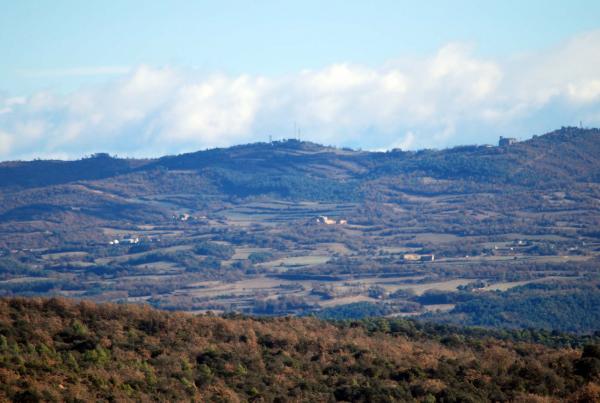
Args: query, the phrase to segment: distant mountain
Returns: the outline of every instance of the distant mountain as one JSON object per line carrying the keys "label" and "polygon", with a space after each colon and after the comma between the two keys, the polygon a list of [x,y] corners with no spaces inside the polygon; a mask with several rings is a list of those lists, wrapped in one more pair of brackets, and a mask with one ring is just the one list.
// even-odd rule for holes
{"label": "distant mountain", "polygon": [[[462,146],[441,150],[370,152],[321,146],[317,144],[292,140],[250,144],[145,160],[121,159],[102,154],[75,161],[52,161],[8,162],[0,163],[0,223],[15,220],[43,220],[51,217],[55,220],[94,222],[107,219],[143,221],[151,217],[169,217],[172,213],[172,206],[195,207],[242,198],[266,196],[285,200],[331,202],[397,201],[404,194],[464,194],[490,192],[509,196],[520,191],[581,189],[597,191],[587,185],[600,182],[600,129],[564,128],[556,131],[505,147],[489,146]],[[171,201],[156,202],[157,198],[166,198]]]}
{"label": "distant mountain", "polygon": [[21,188],[40,187],[60,184],[83,180],[90,180],[106,178],[129,172],[137,166],[145,164],[145,160],[128,160],[113,158],[103,152],[84,159],[73,161],[47,160],[37,160],[26,162],[17,161],[0,163],[0,188]]}
{"label": "distant mountain", "polygon": [[544,329],[590,333],[598,331],[596,313],[600,308],[600,204],[600,129],[566,128],[507,146],[472,145],[439,150],[371,152],[331,147],[295,140],[257,143],[144,160],[114,158],[102,153],[77,161],[0,162],[0,295],[59,295],[103,301],[146,302],[165,309],[232,311],[264,315],[309,314],[348,318],[381,315],[411,314],[441,322],[515,328],[539,327]]}
{"label": "distant mountain", "polygon": [[[532,185],[549,181],[568,182],[598,181],[600,177],[600,129],[564,128],[556,131],[505,147],[485,146],[462,146],[441,150],[370,152],[334,148],[296,140],[287,140],[270,143],[257,143],[164,157],[152,160],[118,159],[105,154],[96,154],[91,157],[74,161],[37,160],[28,162],[0,162],[0,188],[15,188],[20,189],[102,179],[109,179],[128,174],[138,174],[155,171],[174,170],[191,171],[215,180],[221,179],[225,182],[224,193],[236,191],[227,186],[227,178],[235,173],[243,176],[299,177],[347,181],[352,180],[363,183],[375,178],[392,175],[414,175],[429,176],[436,179],[471,180],[484,182]],[[284,191],[283,196],[289,196],[282,187],[254,188],[255,193]]]}

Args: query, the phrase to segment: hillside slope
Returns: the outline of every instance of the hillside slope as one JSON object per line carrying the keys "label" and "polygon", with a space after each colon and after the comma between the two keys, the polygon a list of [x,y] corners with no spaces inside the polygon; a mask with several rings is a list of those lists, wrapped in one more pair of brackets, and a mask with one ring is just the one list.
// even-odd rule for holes
{"label": "hillside slope", "polygon": [[369,152],[333,148],[296,140],[251,144],[146,160],[122,160],[103,155],[72,162],[43,161],[0,163],[0,295],[57,295],[115,302],[140,302],[167,309],[273,315],[320,313],[334,317],[360,317],[372,315],[414,315],[453,323],[515,328],[540,327],[544,329],[588,333],[598,330],[597,315],[587,313],[600,311],[600,152],[600,130],[565,128],[506,147],[466,146],[443,150]]}

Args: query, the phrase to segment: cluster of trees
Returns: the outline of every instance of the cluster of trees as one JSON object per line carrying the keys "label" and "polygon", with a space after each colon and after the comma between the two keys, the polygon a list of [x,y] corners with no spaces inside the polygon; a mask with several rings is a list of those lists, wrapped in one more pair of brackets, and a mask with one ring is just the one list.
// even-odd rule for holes
{"label": "cluster of trees", "polygon": [[235,250],[232,246],[224,244],[213,242],[207,241],[203,241],[196,244],[193,249],[194,253],[200,255],[211,256],[221,260],[226,260],[231,258],[235,252]]}
{"label": "cluster of trees", "polygon": [[304,299],[299,297],[283,295],[273,299],[262,299],[255,301],[252,309],[252,313],[260,315],[281,315],[302,313],[306,311],[314,309],[315,307]]}
{"label": "cluster of trees", "polygon": [[592,280],[584,284],[577,282],[561,282],[533,283],[511,289],[504,292],[428,292],[416,300],[423,304],[455,303],[456,307],[447,313],[429,314],[423,315],[425,319],[469,325],[492,327],[529,328],[537,328],[580,333],[587,333],[596,331],[600,322],[600,283]]}
{"label": "cluster of trees", "polygon": [[[571,347],[565,348],[552,344],[563,336],[531,332],[503,336],[476,329],[457,330],[445,325],[424,325],[400,319],[376,319],[330,323],[311,318],[287,318],[252,319],[234,315],[223,318],[206,315],[196,316],[158,311],[142,306],[96,305],[86,302],[76,303],[60,299],[17,299],[0,299],[0,400],[23,401],[144,401],[153,400],[176,401],[410,401],[433,402],[532,401],[557,400],[575,402],[597,401],[600,397],[600,349],[597,339],[572,339]],[[549,342],[534,342],[535,337],[548,337]]]}
{"label": "cluster of trees", "polygon": [[357,302],[323,309],[313,314],[315,316],[324,319],[340,320],[355,319],[359,319],[371,317],[380,317],[388,315],[395,312],[386,304],[378,304],[367,302]]}
{"label": "cluster of trees", "polygon": [[43,272],[40,268],[32,267],[30,265],[24,264],[18,260],[10,257],[0,257],[0,279],[7,279],[11,277],[16,275],[27,276],[42,276]]}
{"label": "cluster of trees", "polygon": [[[393,293],[385,294],[379,302],[356,302],[318,310],[312,314],[322,318],[340,320],[387,316],[404,312],[418,313],[423,311],[427,305],[449,304],[455,306],[446,312],[426,312],[417,316],[420,320],[490,328],[526,329],[530,328],[586,334],[597,331],[600,320],[600,281],[588,277],[586,281],[574,280],[548,281],[530,284],[512,288],[506,291],[486,291],[480,290],[488,284],[480,280],[458,287],[458,291],[429,290],[420,295],[401,289]],[[316,287],[313,291],[326,297],[332,292],[331,287]],[[378,299],[378,294],[369,295]]]}

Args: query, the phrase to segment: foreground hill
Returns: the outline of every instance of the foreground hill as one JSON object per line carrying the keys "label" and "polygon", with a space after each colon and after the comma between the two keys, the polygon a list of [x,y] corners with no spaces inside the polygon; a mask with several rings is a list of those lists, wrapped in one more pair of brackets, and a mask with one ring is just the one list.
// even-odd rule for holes
{"label": "foreground hill", "polygon": [[543,402],[591,402],[600,399],[600,344],[586,344],[596,339],[578,339],[555,334],[530,332],[496,333],[419,325],[405,320],[380,320],[334,324],[307,318],[254,319],[239,317],[222,318],[163,312],[144,307],[77,303],[61,299],[17,299],[0,299],[0,399],[26,402],[45,401],[255,401],[276,402],[299,401],[369,401],[475,402],[490,401]]}

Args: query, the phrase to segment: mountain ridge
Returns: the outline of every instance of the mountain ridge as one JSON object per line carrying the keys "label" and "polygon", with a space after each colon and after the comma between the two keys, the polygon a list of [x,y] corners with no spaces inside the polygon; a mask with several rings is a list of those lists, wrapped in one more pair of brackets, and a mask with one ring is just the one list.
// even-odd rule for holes
{"label": "mountain ridge", "polygon": [[[314,165],[321,164],[332,170],[331,175],[347,179],[362,174],[404,174],[418,171],[440,178],[467,175],[472,179],[493,180],[504,177],[505,182],[511,175],[513,182],[525,173],[511,171],[511,165],[520,165],[524,167],[545,169],[563,178],[568,177],[582,180],[600,177],[596,155],[600,154],[599,129],[564,128],[506,147],[468,145],[439,150],[428,150],[408,151],[394,150],[383,152],[353,150],[330,147],[294,139],[269,143],[253,143],[148,159],[127,159],[113,158],[106,154],[96,154],[91,157],[73,161],[41,160],[22,162],[0,162],[0,188],[23,188],[55,185],[80,181],[104,179],[122,175],[161,169],[183,169],[200,171],[204,169],[224,168],[240,171],[252,169],[258,171],[272,169],[274,174],[284,174],[299,170],[318,177],[325,176],[326,171],[315,169]],[[566,172],[560,172],[570,167],[580,167]],[[562,163],[556,163],[560,154]]]}

